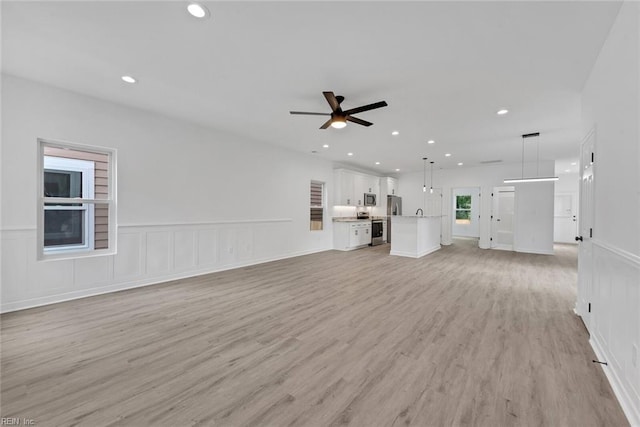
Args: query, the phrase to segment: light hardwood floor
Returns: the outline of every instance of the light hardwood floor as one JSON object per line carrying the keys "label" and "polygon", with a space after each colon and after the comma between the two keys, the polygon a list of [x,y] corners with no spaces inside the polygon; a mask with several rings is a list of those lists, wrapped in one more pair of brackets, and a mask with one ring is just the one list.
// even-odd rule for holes
{"label": "light hardwood floor", "polygon": [[469,241],[459,241],[419,260],[388,256],[388,244],[347,253],[333,251],[2,315],[1,416],[31,418],[39,425],[280,426],[438,426],[442,425],[523,426],[622,426],[628,424],[599,365],[594,364],[586,330],[572,310],[576,295],[576,248],[558,245],[555,257],[478,249]]}

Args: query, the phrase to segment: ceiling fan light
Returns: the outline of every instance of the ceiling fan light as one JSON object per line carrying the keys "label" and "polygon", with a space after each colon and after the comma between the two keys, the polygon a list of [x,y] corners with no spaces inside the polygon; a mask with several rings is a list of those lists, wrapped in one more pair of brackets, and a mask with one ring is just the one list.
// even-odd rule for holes
{"label": "ceiling fan light", "polygon": [[204,6],[198,3],[190,3],[187,7],[188,12],[194,17],[197,18],[205,18],[209,16],[209,12],[207,8]]}
{"label": "ceiling fan light", "polygon": [[346,127],[347,124],[345,119],[341,117],[337,117],[332,121],[331,126],[332,127],[338,129],[340,129]]}

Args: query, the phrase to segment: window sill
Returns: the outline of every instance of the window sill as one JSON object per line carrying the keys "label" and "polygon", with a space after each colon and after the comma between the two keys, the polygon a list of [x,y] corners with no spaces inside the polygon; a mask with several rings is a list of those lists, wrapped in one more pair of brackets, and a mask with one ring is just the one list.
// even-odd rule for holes
{"label": "window sill", "polygon": [[104,256],[111,256],[116,254],[118,250],[114,249],[86,250],[68,250],[44,253],[40,253],[38,257],[38,261],[52,261],[71,260],[83,258],[99,257]]}

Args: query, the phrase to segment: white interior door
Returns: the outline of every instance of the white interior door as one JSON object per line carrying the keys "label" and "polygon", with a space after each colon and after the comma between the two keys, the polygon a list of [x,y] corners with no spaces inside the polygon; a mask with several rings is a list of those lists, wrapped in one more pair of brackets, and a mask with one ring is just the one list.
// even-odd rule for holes
{"label": "white interior door", "polygon": [[594,200],[594,165],[595,135],[593,130],[587,137],[583,143],[581,148],[580,177],[581,175],[580,188],[580,194],[579,223],[578,229],[580,235],[575,239],[579,240],[578,265],[578,295],[576,307],[576,312],[581,316],[586,327],[590,331],[591,313],[590,303],[592,290],[593,274],[592,243]]}
{"label": "white interior door", "polygon": [[575,238],[577,234],[577,209],[576,205],[577,197],[577,193],[568,193],[564,194],[556,194],[554,200],[554,242],[563,243],[575,243]]}
{"label": "white interior door", "polygon": [[515,195],[515,187],[495,187],[492,196],[492,208],[491,227],[492,231],[491,236],[491,248],[505,250],[513,250],[513,239]]}

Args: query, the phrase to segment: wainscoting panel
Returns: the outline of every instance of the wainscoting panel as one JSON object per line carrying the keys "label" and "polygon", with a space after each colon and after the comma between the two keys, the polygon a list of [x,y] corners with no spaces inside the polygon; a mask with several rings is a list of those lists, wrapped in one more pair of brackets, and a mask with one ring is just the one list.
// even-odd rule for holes
{"label": "wainscoting panel", "polygon": [[146,272],[148,275],[155,276],[163,274],[169,271],[171,267],[170,265],[173,249],[171,240],[173,239],[170,231],[152,231],[146,233]]}
{"label": "wainscoting panel", "polygon": [[26,233],[10,232],[7,237],[2,239],[1,250],[2,263],[1,274],[1,291],[2,289],[1,301],[13,301],[25,297],[27,282],[27,261],[28,257]]}
{"label": "wainscoting panel", "polygon": [[74,279],[73,260],[58,260],[36,261],[36,239],[35,235],[26,239],[27,251],[27,285],[30,298],[39,298],[45,296],[50,293],[65,293],[73,291],[74,287]]}
{"label": "wainscoting panel", "polygon": [[196,266],[196,253],[197,249],[196,247],[195,232],[191,230],[182,230],[173,232],[174,250],[173,266],[176,271],[187,270]]}
{"label": "wainscoting panel", "polygon": [[218,260],[218,234],[216,229],[204,229],[196,232],[197,240],[197,252],[196,256],[197,260],[197,265],[200,267],[210,266],[216,264]]}
{"label": "wainscoting panel", "polygon": [[117,253],[114,257],[114,278],[116,282],[139,277],[142,275],[142,240],[143,234],[140,232],[125,232],[119,231],[118,236],[118,242]]}
{"label": "wainscoting panel", "polygon": [[89,288],[101,285],[108,285],[112,279],[113,263],[113,257],[108,257],[101,256],[97,257],[81,258],[74,260],[74,288],[77,289]]}
{"label": "wainscoting panel", "polygon": [[330,249],[325,247],[300,251],[288,237],[292,229],[292,219],[232,221],[196,224],[133,225],[118,227],[118,242],[117,253],[113,255],[51,261],[36,261],[36,229],[2,230],[0,234],[2,241],[2,266],[1,311],[5,312],[141,286],[263,262],[275,260]]}
{"label": "wainscoting panel", "polygon": [[593,239],[593,248],[594,276],[591,303],[591,319],[592,333],[590,341],[599,359],[609,364],[603,368],[631,424],[640,427],[640,343],[640,271],[640,257],[609,246]]}

